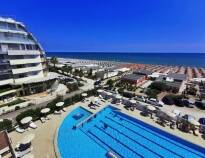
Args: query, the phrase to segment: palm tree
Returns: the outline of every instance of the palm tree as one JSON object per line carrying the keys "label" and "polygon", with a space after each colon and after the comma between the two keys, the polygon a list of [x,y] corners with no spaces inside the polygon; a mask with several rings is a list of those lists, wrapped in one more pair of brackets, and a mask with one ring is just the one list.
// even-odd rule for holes
{"label": "palm tree", "polygon": [[58,62],[58,61],[57,57],[52,57],[50,60],[50,61],[54,66],[55,67]]}

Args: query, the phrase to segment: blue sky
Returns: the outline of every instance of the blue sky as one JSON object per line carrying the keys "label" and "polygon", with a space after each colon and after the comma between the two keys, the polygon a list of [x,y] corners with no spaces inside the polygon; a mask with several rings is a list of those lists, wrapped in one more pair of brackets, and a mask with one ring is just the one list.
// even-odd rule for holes
{"label": "blue sky", "polygon": [[37,38],[42,44],[46,51],[106,51],[113,52],[117,51],[126,52],[205,52],[205,0],[1,0],[0,11],[0,16],[9,16],[23,22],[27,27]]}

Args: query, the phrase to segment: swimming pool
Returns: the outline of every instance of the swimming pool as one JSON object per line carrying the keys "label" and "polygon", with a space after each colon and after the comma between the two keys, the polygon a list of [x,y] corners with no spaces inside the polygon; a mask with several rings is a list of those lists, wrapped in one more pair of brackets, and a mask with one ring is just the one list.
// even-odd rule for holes
{"label": "swimming pool", "polygon": [[[97,115],[90,120],[90,119],[75,129],[72,128],[76,125],[87,118],[92,115],[91,113],[81,107],[78,108],[71,112],[65,119],[61,125],[58,132],[58,146],[60,154],[62,158],[105,158],[107,152],[111,151],[120,157],[124,158],[153,157],[180,158],[184,157],[191,158],[205,158],[205,149],[196,145],[190,143],[147,124],[139,120],[133,118],[127,115],[122,113],[115,108],[110,106],[100,111]],[[81,116],[80,118],[76,119],[75,115],[76,116]]]}

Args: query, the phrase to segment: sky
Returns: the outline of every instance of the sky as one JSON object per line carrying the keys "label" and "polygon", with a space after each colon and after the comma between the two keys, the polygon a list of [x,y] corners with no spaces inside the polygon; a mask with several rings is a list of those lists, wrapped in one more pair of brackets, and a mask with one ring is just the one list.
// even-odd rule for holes
{"label": "sky", "polygon": [[89,52],[90,51],[95,52],[166,52],[189,52],[193,53],[197,52],[205,53],[205,0],[1,0],[0,7],[0,16],[11,17],[24,23],[42,45],[45,51]]}

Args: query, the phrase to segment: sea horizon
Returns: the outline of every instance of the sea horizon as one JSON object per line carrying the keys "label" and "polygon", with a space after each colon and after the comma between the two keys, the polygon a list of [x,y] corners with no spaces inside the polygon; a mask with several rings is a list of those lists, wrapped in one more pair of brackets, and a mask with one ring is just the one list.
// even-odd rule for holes
{"label": "sea horizon", "polygon": [[51,56],[50,57],[54,56],[62,58],[84,59],[88,60],[92,60],[113,61],[120,62],[135,63],[146,64],[167,65],[180,66],[201,67],[205,67],[205,53],[168,53],[158,52],[160,53],[152,52],[147,53],[143,52],[46,52],[47,56]]}

